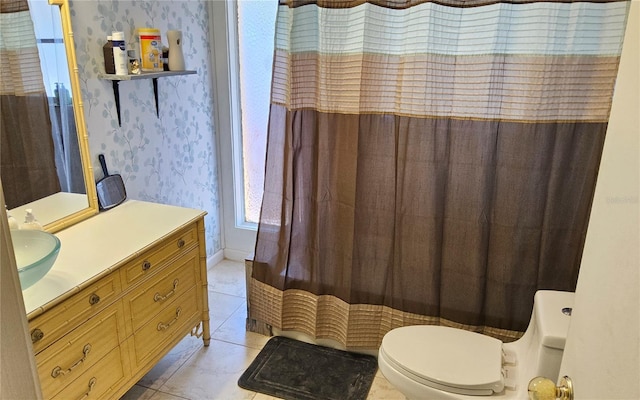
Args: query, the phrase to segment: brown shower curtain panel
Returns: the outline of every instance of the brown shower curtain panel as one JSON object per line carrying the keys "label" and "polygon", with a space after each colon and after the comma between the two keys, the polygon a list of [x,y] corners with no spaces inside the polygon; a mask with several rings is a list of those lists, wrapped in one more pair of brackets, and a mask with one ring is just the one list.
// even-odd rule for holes
{"label": "brown shower curtain panel", "polygon": [[60,185],[56,172],[54,148],[50,122],[48,101],[44,86],[35,36],[27,0],[1,0],[0,5],[0,129],[1,133],[0,150],[0,169],[6,204],[9,209],[22,205],[60,191]]}
{"label": "brown shower curtain panel", "polygon": [[376,349],[388,329],[411,324],[439,324],[474,330],[509,341],[519,337],[529,323],[535,290],[544,289],[574,291],[606,129],[628,7],[628,2],[436,1],[281,1],[278,16],[264,195],[249,294],[249,329],[275,328],[302,332],[314,338],[332,339],[349,349]]}

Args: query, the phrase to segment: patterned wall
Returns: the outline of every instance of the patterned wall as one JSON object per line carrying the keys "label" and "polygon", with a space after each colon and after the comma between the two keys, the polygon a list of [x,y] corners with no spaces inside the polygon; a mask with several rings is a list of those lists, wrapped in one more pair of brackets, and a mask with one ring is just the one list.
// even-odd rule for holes
{"label": "patterned wall", "polygon": [[[97,155],[103,152],[110,173],[120,173],[125,181],[128,198],[200,209],[209,212],[205,218],[207,249],[209,257],[221,248],[221,233],[219,217],[219,194],[217,174],[217,154],[213,116],[214,108],[212,85],[213,74],[209,56],[208,17],[206,0],[171,1],[114,1],[108,0],[86,1],[76,0],[71,2],[72,27],[74,32],[80,80],[91,153],[96,179],[103,177]],[[161,30],[163,45],[169,46],[165,31],[173,29],[181,30],[183,34],[183,49],[187,70],[197,70],[197,75],[158,78],[159,104],[160,117],[156,116],[152,80],[146,79],[119,83],[120,91],[122,126],[118,126],[117,115],[111,81],[98,79],[98,74],[104,72],[102,47],[111,31],[125,31],[125,40],[133,44],[135,29],[141,27],[153,27]]]}

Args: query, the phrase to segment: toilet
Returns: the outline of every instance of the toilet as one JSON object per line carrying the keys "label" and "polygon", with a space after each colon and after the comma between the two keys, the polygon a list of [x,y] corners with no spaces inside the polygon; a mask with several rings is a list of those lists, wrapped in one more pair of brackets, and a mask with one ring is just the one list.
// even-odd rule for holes
{"label": "toilet", "polygon": [[420,325],[397,328],[390,331],[384,336],[378,354],[379,369],[388,381],[410,400],[465,399],[469,400],[484,396],[505,399],[527,399],[527,389],[529,381],[536,376],[543,376],[557,382],[575,293],[567,292],[542,290],[535,293],[534,307],[528,328],[520,339],[510,343],[505,343],[492,337],[464,330],[442,326]]}

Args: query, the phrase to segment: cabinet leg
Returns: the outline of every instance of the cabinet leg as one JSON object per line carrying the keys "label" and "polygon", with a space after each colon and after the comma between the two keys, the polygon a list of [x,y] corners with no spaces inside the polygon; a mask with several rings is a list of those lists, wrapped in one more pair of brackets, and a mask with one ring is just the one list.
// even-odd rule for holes
{"label": "cabinet leg", "polygon": [[203,321],[203,342],[204,346],[209,346],[210,342],[210,337],[211,339],[210,332],[209,321]]}
{"label": "cabinet leg", "polygon": [[[209,346],[211,337],[210,330],[209,300],[208,299],[208,288],[206,264],[206,259],[203,246],[201,249],[201,261],[202,259],[201,268],[201,273],[204,278],[202,285],[203,310],[201,323],[202,329],[202,337],[204,346]],[[205,237],[203,233],[201,237]]]}
{"label": "cabinet leg", "polygon": [[206,246],[204,242],[205,234],[205,230],[204,219],[200,219],[198,222],[198,233],[200,248],[199,247],[200,255],[200,271],[202,283],[202,297],[203,301],[202,324],[203,333],[202,337],[204,346],[209,346],[211,337],[210,330],[209,302],[208,297],[207,261],[206,252]]}
{"label": "cabinet leg", "polygon": [[202,315],[202,337],[204,346],[209,346],[211,337],[210,330],[210,320],[208,304],[208,298],[207,285],[205,282],[203,290],[204,294],[203,296],[204,300],[204,309]]}

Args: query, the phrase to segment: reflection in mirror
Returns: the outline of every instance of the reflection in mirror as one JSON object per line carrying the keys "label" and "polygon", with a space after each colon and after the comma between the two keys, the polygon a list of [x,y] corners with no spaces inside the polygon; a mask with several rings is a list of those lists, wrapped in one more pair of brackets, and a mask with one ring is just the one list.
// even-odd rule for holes
{"label": "reflection in mirror", "polygon": [[62,34],[60,11],[59,7],[51,6],[41,0],[29,0],[29,6],[35,33],[44,84],[47,94],[55,155],[55,162],[58,179],[63,192],[78,193],[86,194],[72,99],[70,91],[71,84]]}
{"label": "reflection in mirror", "polygon": [[69,68],[75,61],[67,1],[52,0],[56,5],[49,5],[46,0],[3,0],[1,13],[2,63],[1,79],[2,113],[1,177],[7,206],[14,217],[21,222],[26,208],[32,208],[37,217],[47,230],[54,231],[95,213],[97,209],[92,172],[88,160],[88,149],[76,69]]}

